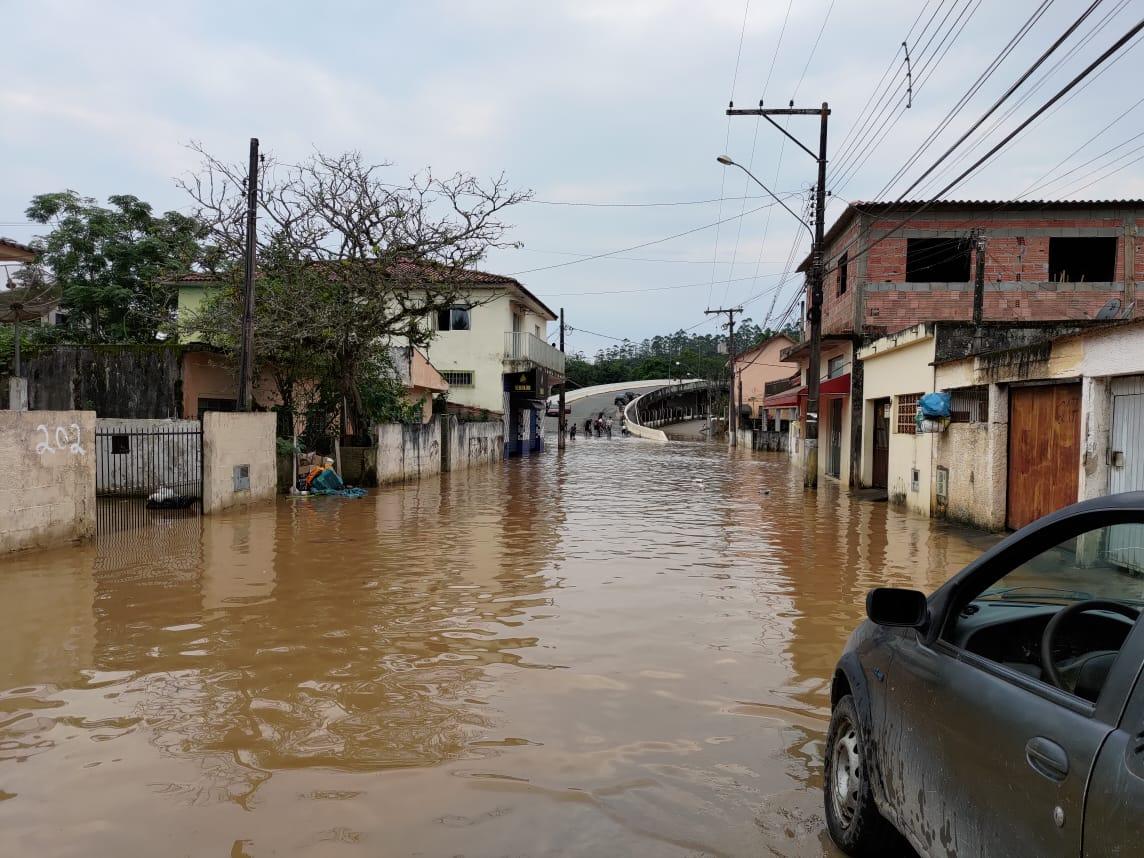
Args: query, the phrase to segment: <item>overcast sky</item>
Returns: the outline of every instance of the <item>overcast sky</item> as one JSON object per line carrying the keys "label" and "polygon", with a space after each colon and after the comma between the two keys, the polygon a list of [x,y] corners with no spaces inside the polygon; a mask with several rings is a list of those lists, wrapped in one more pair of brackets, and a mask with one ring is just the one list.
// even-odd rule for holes
{"label": "overcast sky", "polygon": [[[638,338],[703,323],[705,307],[747,302],[748,315],[763,322],[800,226],[780,208],[736,216],[767,203],[741,172],[725,172],[714,160],[724,148],[780,193],[805,191],[814,178],[814,162],[764,121],[723,116],[729,98],[751,107],[764,95],[768,104],[831,105],[831,161],[845,169],[845,139],[886,70],[894,67],[894,102],[905,94],[901,44],[916,17],[913,103],[860,167],[827,182],[840,197],[828,209],[832,220],[848,199],[872,199],[1041,3],[1026,0],[798,0],[741,0],[511,0],[330,3],[294,2],[91,3],[39,1],[5,3],[5,48],[0,54],[0,131],[6,167],[0,189],[0,234],[27,242],[39,228],[23,221],[32,194],[69,188],[102,199],[113,193],[133,193],[161,209],[188,207],[172,179],[196,165],[185,144],[196,139],[218,155],[243,160],[251,136],[285,160],[320,150],[360,150],[368,159],[392,161],[397,179],[421,168],[506,176],[539,200],[512,211],[513,235],[525,248],[492,253],[484,268],[517,276],[553,307],[564,306],[574,328],[569,347],[590,353],[611,342],[583,331]],[[1144,106],[1100,131],[1141,96],[1144,48],[1132,47],[1108,71],[950,196],[998,199],[1017,195],[1099,131],[1097,138],[1048,176],[1075,171],[1031,196],[1053,198],[1072,189],[1079,198],[1144,196],[1144,162],[1139,162]],[[1044,69],[1101,26],[993,136],[997,140],[1133,25],[1144,10],[1144,0],[1106,0]],[[940,138],[951,143],[1089,3],[1056,0]],[[533,271],[697,229],[723,218],[729,222],[608,258]],[[715,201],[659,207],[563,206],[538,202],[657,203]],[[815,148],[817,121],[800,117],[789,128]],[[908,173],[911,181],[945,149],[940,140]],[[917,33],[937,10],[930,32],[947,22],[929,49]],[[942,57],[936,48],[958,20],[965,25]],[[787,307],[797,285],[792,279],[774,304],[774,315]]]}

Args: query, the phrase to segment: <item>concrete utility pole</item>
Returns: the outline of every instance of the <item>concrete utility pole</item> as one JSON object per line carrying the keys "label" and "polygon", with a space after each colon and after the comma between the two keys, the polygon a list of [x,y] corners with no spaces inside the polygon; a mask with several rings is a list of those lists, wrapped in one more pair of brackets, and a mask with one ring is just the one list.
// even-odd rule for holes
{"label": "concrete utility pole", "polygon": [[[807,398],[806,435],[804,441],[804,486],[817,489],[820,369],[821,357],[821,322],[825,265],[823,253],[824,220],[825,216],[828,121],[830,110],[827,102],[823,102],[820,108],[795,108],[792,101],[789,107],[764,109],[761,102],[758,109],[735,109],[732,104],[726,112],[728,116],[745,115],[761,116],[790,139],[817,162],[817,177],[810,285],[811,303],[807,316],[810,326],[810,351],[807,374]],[[820,119],[819,153],[815,153],[771,118],[776,115],[818,115]]]}
{"label": "concrete utility pole", "polygon": [[728,314],[728,347],[730,372],[729,385],[729,411],[728,428],[730,435],[730,443],[732,447],[737,447],[737,415],[735,391],[735,361],[736,353],[734,335],[734,318],[736,314],[742,314],[742,307],[725,309],[705,310],[705,314]]}
{"label": "concrete utility pole", "polygon": [[[565,366],[565,377],[561,385],[558,397],[558,407],[559,411],[558,422],[558,450],[564,450],[566,445],[566,432],[565,395],[567,384],[567,370]],[[565,332],[564,309],[560,307],[560,320],[559,341],[561,354],[565,353]]]}
{"label": "concrete utility pole", "polygon": [[253,368],[253,323],[255,294],[254,287],[257,239],[256,235],[259,156],[259,140],[251,137],[250,143],[247,185],[247,214],[244,280],[244,306],[242,319],[237,410],[241,412],[250,411],[252,406]]}
{"label": "concrete utility pole", "polygon": [[987,242],[983,230],[977,229],[975,233],[975,281],[973,297],[973,323],[977,326],[981,326],[983,319],[983,308],[985,277],[986,250]]}

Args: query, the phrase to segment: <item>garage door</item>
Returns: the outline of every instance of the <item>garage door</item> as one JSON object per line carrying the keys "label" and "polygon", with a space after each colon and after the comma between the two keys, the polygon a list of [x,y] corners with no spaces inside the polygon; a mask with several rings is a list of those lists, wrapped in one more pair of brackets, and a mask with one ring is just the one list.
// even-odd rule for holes
{"label": "garage door", "polygon": [[1038,518],[1077,501],[1080,457],[1080,418],[1081,384],[1065,384],[1010,389],[1010,408],[1007,507],[1007,526],[1015,530]]}
{"label": "garage door", "polygon": [[[1144,490],[1144,377],[1114,379],[1112,383],[1112,428],[1110,440],[1109,492],[1116,493]],[[1144,525],[1113,527],[1110,532],[1109,559],[1136,572],[1144,572]]]}

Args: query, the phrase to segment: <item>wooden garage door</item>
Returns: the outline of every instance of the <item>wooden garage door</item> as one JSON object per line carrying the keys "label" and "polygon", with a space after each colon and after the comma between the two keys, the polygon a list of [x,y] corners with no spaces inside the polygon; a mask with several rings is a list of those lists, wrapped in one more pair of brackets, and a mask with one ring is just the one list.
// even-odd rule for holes
{"label": "wooden garage door", "polygon": [[1007,525],[1015,530],[1040,517],[1077,501],[1080,446],[1080,414],[1081,384],[1067,384],[1024,388],[1011,388],[1010,393],[1010,410],[1007,505]]}

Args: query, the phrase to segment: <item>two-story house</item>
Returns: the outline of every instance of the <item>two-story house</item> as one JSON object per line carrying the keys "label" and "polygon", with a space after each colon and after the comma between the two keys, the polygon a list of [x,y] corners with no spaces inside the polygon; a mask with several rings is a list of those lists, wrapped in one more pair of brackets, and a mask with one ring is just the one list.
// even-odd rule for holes
{"label": "two-story house", "polygon": [[[1144,217],[1144,200],[1109,201],[953,201],[850,204],[825,234],[823,246],[827,272],[823,286],[819,463],[821,473],[855,485],[863,484],[860,465],[864,422],[876,407],[864,396],[862,361],[854,359],[861,346],[924,322],[973,322],[978,255],[983,256],[983,279],[977,297],[981,324],[1131,318],[1138,315],[1136,289],[1144,274],[1144,252],[1137,223]],[[801,364],[804,384],[809,353],[806,337],[782,355]],[[805,390],[779,395],[801,401],[802,419],[805,423]],[[798,270],[808,273],[812,261],[808,255]]]}
{"label": "two-story house", "polygon": [[505,420],[506,457],[541,451],[543,407],[552,385],[564,379],[565,355],[549,343],[548,324],[558,319],[555,313],[514,277],[472,271],[472,280],[466,283],[467,301],[440,313],[431,322],[436,330],[428,348],[429,358],[449,384],[448,409],[487,413]]}

